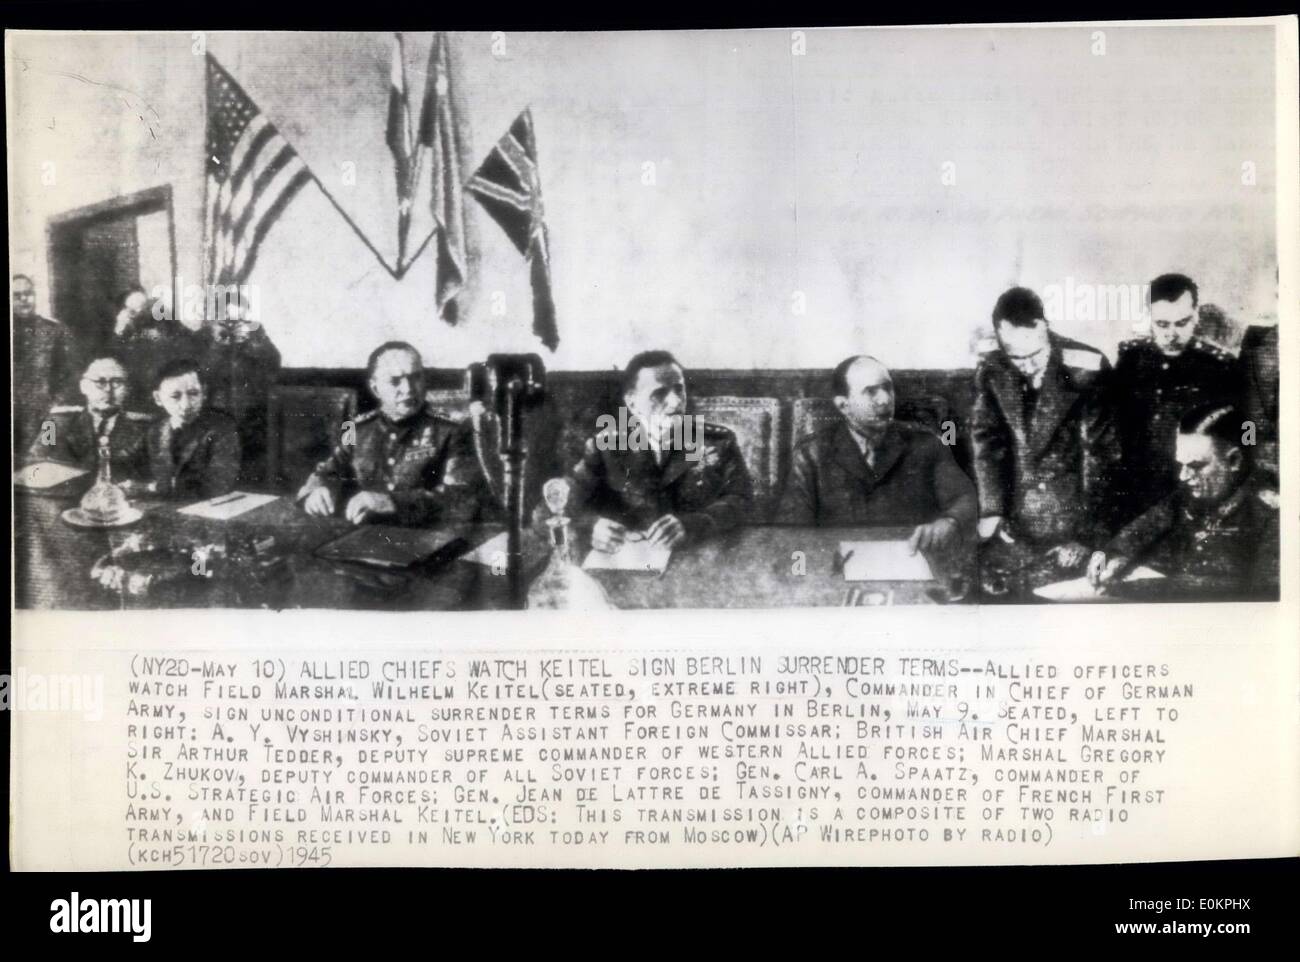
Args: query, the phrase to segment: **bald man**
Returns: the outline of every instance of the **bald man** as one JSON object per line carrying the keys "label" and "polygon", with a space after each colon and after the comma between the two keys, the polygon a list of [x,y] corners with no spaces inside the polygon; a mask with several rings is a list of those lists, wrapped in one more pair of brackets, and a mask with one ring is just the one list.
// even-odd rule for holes
{"label": "bald man", "polygon": [[923,427],[894,420],[894,386],[888,369],[876,359],[865,355],[847,358],[832,374],[833,401],[844,420],[803,439],[796,447],[779,517],[790,524],[912,526],[911,544],[915,549],[949,550],[974,532],[978,509],[976,489],[939,438]]}

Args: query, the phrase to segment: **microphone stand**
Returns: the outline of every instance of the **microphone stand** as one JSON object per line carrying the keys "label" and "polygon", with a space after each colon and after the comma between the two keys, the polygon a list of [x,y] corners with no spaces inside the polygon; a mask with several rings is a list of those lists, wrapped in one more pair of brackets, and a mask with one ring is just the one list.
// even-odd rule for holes
{"label": "microphone stand", "polygon": [[523,523],[523,486],[526,451],[523,440],[522,407],[519,397],[525,387],[518,377],[512,379],[504,386],[504,411],[499,412],[501,427],[499,454],[502,465],[505,491],[505,507],[508,522],[507,541],[507,575],[511,607],[518,610],[525,609],[527,598],[523,575],[522,537]]}

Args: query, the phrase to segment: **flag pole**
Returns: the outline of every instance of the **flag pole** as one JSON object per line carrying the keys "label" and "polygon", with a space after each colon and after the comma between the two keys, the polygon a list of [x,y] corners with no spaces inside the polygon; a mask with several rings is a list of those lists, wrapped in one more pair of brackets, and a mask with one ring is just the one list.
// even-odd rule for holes
{"label": "flag pole", "polygon": [[352,230],[380,263],[393,279],[400,280],[405,272],[404,268],[396,269],[388,264],[383,256],[324,185],[316,174],[308,168],[312,180],[327,200],[331,204]]}

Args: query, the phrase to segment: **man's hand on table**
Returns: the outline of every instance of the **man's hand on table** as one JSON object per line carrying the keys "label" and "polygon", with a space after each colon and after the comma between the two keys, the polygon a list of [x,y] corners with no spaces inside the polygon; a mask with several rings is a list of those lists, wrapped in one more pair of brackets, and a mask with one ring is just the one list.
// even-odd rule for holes
{"label": "man's hand on table", "polygon": [[645,533],[645,538],[653,545],[671,549],[683,542],[687,536],[685,526],[679,518],[670,514],[661,517],[655,521]]}
{"label": "man's hand on table", "polygon": [[397,511],[396,505],[391,496],[385,493],[373,492],[360,492],[352,497],[348,502],[345,508],[345,516],[347,520],[355,524],[361,524],[373,518],[395,515]]}
{"label": "man's hand on table", "polygon": [[594,524],[591,537],[592,547],[596,550],[607,553],[613,553],[624,543],[629,540],[631,533],[626,526],[607,518],[599,518]]}
{"label": "man's hand on table", "polygon": [[1092,554],[1087,566],[1087,577],[1090,584],[1099,592],[1103,592],[1110,586],[1119,580],[1129,566],[1129,559],[1121,555],[1108,556],[1104,551],[1097,551]]}
{"label": "man's hand on table", "polygon": [[334,514],[336,505],[333,493],[328,487],[318,487],[308,494],[303,503],[304,511],[310,515],[328,517]]}
{"label": "man's hand on table", "polygon": [[944,517],[930,523],[918,525],[914,530],[908,542],[909,553],[915,554],[919,551],[941,551],[947,549],[956,541],[959,530],[957,522],[953,519]]}

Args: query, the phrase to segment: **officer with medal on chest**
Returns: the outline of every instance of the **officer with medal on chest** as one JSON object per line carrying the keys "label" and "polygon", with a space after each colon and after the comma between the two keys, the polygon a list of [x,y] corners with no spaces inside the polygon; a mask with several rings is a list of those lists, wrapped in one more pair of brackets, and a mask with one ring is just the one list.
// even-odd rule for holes
{"label": "officer with medal on chest", "polygon": [[406,342],[387,342],[372,352],[368,362],[368,385],[380,408],[359,416],[352,425],[345,425],[343,436],[329,457],[318,465],[296,496],[310,515],[330,516],[339,511],[352,523],[381,522],[413,525],[476,520],[485,506],[486,488],[476,458],[470,426],[435,415],[425,405],[424,366],[419,352]]}
{"label": "officer with medal on chest", "polygon": [[647,351],[633,357],[622,376],[625,413],[586,441],[582,458],[569,473],[573,503],[580,517],[591,526],[591,547],[611,553],[626,541],[644,538],[657,545],[671,548],[734,528],[742,521],[753,497],[753,486],[736,438],[730,430],[687,415],[687,390],[684,369],[668,351]]}
{"label": "officer with medal on chest", "polygon": [[1240,404],[1245,382],[1236,358],[1220,347],[1196,335],[1198,292],[1195,282],[1180,273],[1159,276],[1150,283],[1150,336],[1120,343],[1114,378],[1114,402],[1123,451],[1122,493],[1127,504],[1127,517],[1134,517],[1173,491],[1178,486],[1179,468],[1175,458],[1175,439],[1180,418],[1191,409],[1208,403]]}

